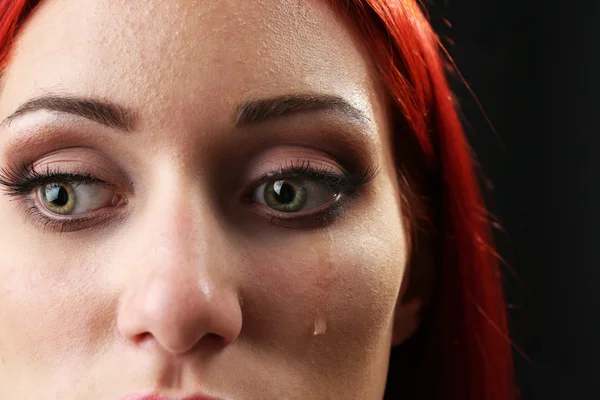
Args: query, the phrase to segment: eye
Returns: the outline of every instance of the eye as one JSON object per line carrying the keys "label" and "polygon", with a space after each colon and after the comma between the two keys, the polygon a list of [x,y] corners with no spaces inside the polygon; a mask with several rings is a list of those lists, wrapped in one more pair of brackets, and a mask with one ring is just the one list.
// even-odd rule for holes
{"label": "eye", "polygon": [[82,214],[113,205],[116,200],[116,194],[104,185],[99,183],[64,183],[57,182],[40,185],[36,192],[36,200],[39,204],[41,209],[57,215],[67,215]]}
{"label": "eye", "polygon": [[254,190],[253,199],[256,203],[265,205],[272,209],[280,212],[291,213],[304,211],[319,207],[337,198],[339,193],[325,183],[317,182],[294,178],[288,179],[274,180],[263,183]]}

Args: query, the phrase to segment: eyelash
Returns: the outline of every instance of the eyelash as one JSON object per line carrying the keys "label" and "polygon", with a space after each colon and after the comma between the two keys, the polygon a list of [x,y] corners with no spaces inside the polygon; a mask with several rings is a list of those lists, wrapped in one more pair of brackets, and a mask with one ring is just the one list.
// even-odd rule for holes
{"label": "eyelash", "polygon": [[[245,197],[247,201],[251,201],[252,191],[262,184],[269,181],[289,179],[296,178],[294,179],[308,180],[317,183],[324,184],[332,188],[340,195],[340,199],[326,209],[314,212],[305,217],[312,218],[323,223],[327,222],[344,211],[352,197],[365,185],[375,177],[379,171],[377,166],[371,165],[364,170],[362,174],[354,176],[346,174],[335,173],[332,168],[322,167],[315,167],[308,161],[298,160],[282,167],[275,171],[269,172],[263,175],[252,183],[251,187],[248,193]],[[277,226],[298,218],[291,216],[285,216],[281,213],[274,210],[268,212],[270,216],[269,226]]]}
{"label": "eyelash", "polygon": [[43,173],[39,173],[29,166],[23,165],[19,165],[6,169],[0,167],[0,186],[3,186],[7,194],[15,197],[29,195],[33,190],[42,185],[56,182],[76,184],[101,184],[108,185],[107,183],[88,174],[78,174],[62,172],[58,169],[53,169],[48,166]]}
{"label": "eyelash", "polygon": [[[103,218],[95,216],[61,217],[49,217],[43,213],[35,203],[31,195],[35,189],[43,185],[57,182],[75,184],[101,184],[110,187],[114,187],[103,180],[94,177],[90,174],[82,174],[65,172],[57,168],[48,167],[41,173],[34,170],[32,166],[22,165],[16,165],[6,169],[0,167],[0,185],[8,196],[21,201],[26,210],[26,217],[30,218],[44,230],[49,228],[61,233],[72,228],[76,229],[83,225],[90,227],[104,222]],[[277,170],[265,174],[253,182],[243,200],[252,201],[251,196],[253,191],[261,184],[269,181],[295,178],[328,185],[340,195],[340,199],[331,206],[306,216],[314,218],[324,222],[340,214],[347,205],[348,201],[366,184],[372,180],[379,172],[377,167],[372,165],[365,169],[362,174],[357,176],[335,173],[331,169],[320,167],[315,167],[308,161],[291,162]],[[270,214],[270,227],[281,223],[300,218],[291,216],[284,217],[274,209]]]}
{"label": "eyelash", "polygon": [[90,174],[85,174],[65,172],[49,166],[41,173],[34,170],[32,166],[22,165],[17,165],[7,168],[0,168],[0,185],[8,196],[12,197],[21,202],[20,206],[25,207],[25,217],[30,220],[44,231],[48,229],[62,233],[73,228],[77,229],[82,226],[91,227],[99,224],[105,221],[107,215],[98,216],[60,217],[51,218],[44,214],[35,203],[32,197],[33,191],[42,185],[59,182],[77,185],[88,184],[100,184],[110,187],[114,187],[103,180],[94,177]]}

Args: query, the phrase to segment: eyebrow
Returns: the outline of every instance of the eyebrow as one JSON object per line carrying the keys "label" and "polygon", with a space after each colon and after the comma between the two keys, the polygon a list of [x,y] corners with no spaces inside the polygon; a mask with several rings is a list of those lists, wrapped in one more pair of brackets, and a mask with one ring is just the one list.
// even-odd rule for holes
{"label": "eyebrow", "polygon": [[[235,117],[235,125],[239,127],[249,125],[256,124],[291,115],[315,112],[336,112],[344,115],[363,124],[371,121],[364,112],[339,96],[303,94],[294,94],[266,99],[252,100],[245,102],[238,107]],[[74,96],[49,94],[26,101],[16,111],[5,119],[0,125],[8,124],[17,117],[40,110],[46,110],[70,114],[85,118],[109,127],[127,131],[133,130],[135,123],[134,114],[123,106],[102,100],[90,98],[79,98]]]}
{"label": "eyebrow", "polygon": [[314,112],[335,112],[340,113],[363,124],[370,122],[370,120],[364,112],[341,97],[329,95],[311,95],[296,94],[266,99],[254,100],[248,101],[239,106],[236,113],[235,126],[241,126],[255,124],[282,117],[295,114]]}
{"label": "eyebrow", "polygon": [[20,105],[16,111],[5,119],[0,125],[8,124],[17,117],[40,110],[46,110],[70,114],[85,118],[109,127],[125,131],[131,131],[134,126],[134,122],[133,113],[122,106],[103,100],[88,98],[81,98],[65,95],[49,94],[31,99]]}

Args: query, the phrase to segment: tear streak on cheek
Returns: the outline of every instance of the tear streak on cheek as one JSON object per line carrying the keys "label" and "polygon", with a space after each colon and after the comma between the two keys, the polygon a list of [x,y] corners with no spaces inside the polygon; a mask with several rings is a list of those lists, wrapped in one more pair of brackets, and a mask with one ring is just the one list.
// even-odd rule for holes
{"label": "tear streak on cheek", "polygon": [[301,255],[297,254],[286,257],[279,254],[275,257],[267,257],[263,254],[250,276],[246,276],[248,304],[252,310],[245,323],[253,324],[252,319],[261,318],[262,322],[255,325],[263,327],[255,330],[254,335],[260,340],[260,335],[276,337],[283,340],[283,336],[293,338],[299,344],[305,339],[322,336],[326,339],[338,336],[353,337],[357,340],[365,340],[365,335],[388,327],[400,284],[402,271],[389,265],[389,257],[384,256],[384,252],[367,252],[346,250],[336,247],[333,240],[326,236],[305,247]]}

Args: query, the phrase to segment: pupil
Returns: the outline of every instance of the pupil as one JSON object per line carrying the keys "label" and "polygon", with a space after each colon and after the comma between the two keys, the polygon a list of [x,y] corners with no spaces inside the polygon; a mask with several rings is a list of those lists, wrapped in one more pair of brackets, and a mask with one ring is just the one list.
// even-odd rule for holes
{"label": "pupil", "polygon": [[295,198],[295,192],[294,188],[290,185],[286,183],[282,183],[279,185],[275,185],[275,190],[277,194],[277,199],[282,203],[287,204],[292,202]]}
{"label": "pupil", "polygon": [[49,202],[55,205],[60,207],[64,207],[68,203],[69,199],[69,195],[67,190],[62,186],[50,186],[46,191],[46,196]]}
{"label": "pupil", "polygon": [[53,202],[56,204],[60,206],[63,206],[67,204],[68,202],[68,192],[62,187],[61,187],[58,192],[58,194],[57,199]]}

